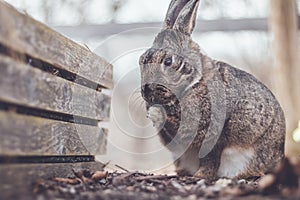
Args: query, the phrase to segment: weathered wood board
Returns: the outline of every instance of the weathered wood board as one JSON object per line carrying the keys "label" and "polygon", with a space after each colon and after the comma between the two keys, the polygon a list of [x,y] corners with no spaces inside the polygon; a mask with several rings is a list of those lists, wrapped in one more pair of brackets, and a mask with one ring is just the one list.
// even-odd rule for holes
{"label": "weathered wood board", "polygon": [[104,165],[99,162],[89,162],[87,163],[71,163],[49,164],[10,164],[0,165],[0,199],[6,200],[15,199],[23,199],[21,200],[33,199],[33,195],[32,186],[37,180],[42,179],[46,179],[54,177],[64,177],[62,178],[74,177],[73,169],[75,171],[86,169],[90,170],[91,172],[98,171],[102,170]]}
{"label": "weathered wood board", "polygon": [[25,155],[27,156],[34,155],[97,155],[104,154],[106,149],[106,144],[107,130],[102,128],[91,126],[75,124],[46,119],[23,115],[20,115],[13,112],[8,112],[0,111],[0,128],[1,132],[0,149],[0,155],[11,156],[18,156]]}
{"label": "weathered wood board", "polygon": [[0,0],[0,199],[32,199],[32,183],[41,178],[45,179],[53,177],[74,177],[73,170],[86,169],[94,171],[103,169],[103,164],[94,161],[95,155],[100,155],[106,153],[107,129],[97,127],[99,121],[105,121],[109,120],[110,104],[110,97],[100,91],[104,88],[111,89],[113,85],[112,74],[112,65],[86,48],[77,44],[33,19],[28,15],[20,13],[4,1]]}
{"label": "weathered wood board", "polygon": [[72,115],[80,116],[98,120],[108,120],[110,109],[110,97],[101,93],[58,77],[17,61],[15,61],[11,58],[0,54],[0,100],[12,103],[43,109],[50,111],[60,112]]}
{"label": "weathered wood board", "polygon": [[22,14],[6,3],[0,0],[0,43],[20,53],[29,55],[47,62],[56,67],[72,72],[101,85],[106,88],[112,88],[113,85],[112,80],[112,65],[86,48],[73,42],[39,22],[33,19],[29,15]]}

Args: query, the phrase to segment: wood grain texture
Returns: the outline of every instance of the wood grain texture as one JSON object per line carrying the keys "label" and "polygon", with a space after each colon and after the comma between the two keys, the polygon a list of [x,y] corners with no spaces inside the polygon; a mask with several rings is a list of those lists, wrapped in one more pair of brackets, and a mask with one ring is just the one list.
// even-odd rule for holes
{"label": "wood grain texture", "polygon": [[60,112],[72,115],[80,116],[98,120],[109,120],[110,104],[110,97],[101,93],[55,76],[24,64],[23,63],[12,60],[12,58],[0,55],[0,100],[47,110],[50,111]]}
{"label": "wood grain texture", "polygon": [[107,88],[112,88],[113,85],[112,80],[112,65],[86,48],[77,44],[39,22],[33,19],[29,15],[22,14],[6,3],[0,0],[0,42],[9,47],[21,53],[27,54],[45,61],[59,68],[72,72],[97,83]]}
{"label": "wood grain texture", "polygon": [[35,117],[17,114],[11,111],[11,112],[0,111],[0,133],[1,137],[0,144],[0,155],[10,156],[51,155],[95,155],[104,154],[106,151],[107,130],[97,127],[69,123]]}
{"label": "wood grain texture", "polygon": [[1,179],[0,188],[0,199],[27,199],[33,199],[33,193],[32,188],[35,182],[40,179],[48,179],[54,177],[61,177],[63,178],[74,177],[73,169],[76,171],[80,170],[87,169],[93,172],[102,170],[104,166],[101,162],[89,162],[87,163],[74,163],[52,164],[16,164],[0,165],[0,181]]}
{"label": "wood grain texture", "polygon": [[273,67],[271,73],[272,86],[274,87],[274,93],[283,107],[285,113],[287,129],[285,155],[289,157],[299,156],[300,150],[300,145],[293,140],[293,132],[298,125],[300,117],[300,106],[299,102],[300,96],[300,80],[299,76],[300,72],[299,63],[299,47],[298,43],[300,18],[297,15],[297,0],[269,0],[270,4],[270,19],[269,17],[270,33],[272,38],[272,63]]}
{"label": "wood grain texture", "polygon": [[[135,34],[144,35],[155,35],[159,31],[162,24],[161,22],[138,22],[136,23],[119,23],[101,24],[81,24],[73,26],[60,26],[52,27],[56,30],[70,37],[79,37],[83,39],[96,38],[106,37],[112,35],[122,33],[122,35],[131,35]],[[242,19],[225,19],[207,20],[201,19],[197,20],[194,32],[199,34],[207,32],[220,31],[225,32],[248,31],[268,31],[267,18],[244,18]],[[298,24],[299,29],[300,28],[300,24]],[[127,31],[129,30],[136,30],[134,31]]]}

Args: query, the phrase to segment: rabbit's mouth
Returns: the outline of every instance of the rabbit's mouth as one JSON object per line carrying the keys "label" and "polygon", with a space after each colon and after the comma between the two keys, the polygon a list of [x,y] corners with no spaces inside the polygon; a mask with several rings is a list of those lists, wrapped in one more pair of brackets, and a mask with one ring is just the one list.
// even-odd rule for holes
{"label": "rabbit's mouth", "polygon": [[155,105],[153,104],[167,105],[175,98],[176,100],[176,98],[175,94],[171,92],[171,90],[164,86],[159,84],[153,83],[149,84],[145,84],[141,89],[142,93],[142,96],[148,104],[150,106]]}

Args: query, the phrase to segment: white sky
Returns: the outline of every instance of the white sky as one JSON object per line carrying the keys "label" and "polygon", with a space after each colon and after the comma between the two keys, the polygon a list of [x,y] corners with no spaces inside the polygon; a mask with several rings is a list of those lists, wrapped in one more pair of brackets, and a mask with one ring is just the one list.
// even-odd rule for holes
{"label": "white sky", "polygon": [[[43,0],[5,0],[20,10],[24,10],[38,20],[44,22],[45,18],[42,6],[43,2],[51,6],[53,11],[49,20],[52,25],[74,25],[80,23],[80,16],[77,9],[82,9],[83,15],[85,16],[87,23],[98,24],[108,23],[111,19],[112,8],[111,7],[113,0],[91,0],[87,1],[77,0],[67,0],[72,4],[64,5],[62,0],[41,1]],[[217,2],[211,5],[208,9],[201,9],[199,16],[205,19],[213,19],[221,17],[233,18],[256,17],[264,17],[268,16],[268,0],[252,0],[248,1],[234,0],[214,0]],[[119,0],[124,3],[115,18],[116,22],[125,23],[152,21],[163,21],[170,0],[165,0]],[[212,0],[202,0],[202,4],[208,4],[206,3]]]}

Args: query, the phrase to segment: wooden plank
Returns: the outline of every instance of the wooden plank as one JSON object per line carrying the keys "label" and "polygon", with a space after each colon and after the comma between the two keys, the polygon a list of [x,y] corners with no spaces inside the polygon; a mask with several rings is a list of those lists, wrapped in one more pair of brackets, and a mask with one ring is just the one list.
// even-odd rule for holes
{"label": "wooden plank", "polygon": [[86,48],[77,44],[39,22],[34,20],[30,16],[22,14],[6,3],[0,0],[0,43],[1,43],[21,53],[27,54],[45,61],[57,67],[71,72],[93,81],[107,88],[112,88],[113,85],[112,80],[112,65]]}
{"label": "wooden plank", "polygon": [[[119,24],[115,23],[107,24],[83,24],[75,26],[58,26],[52,27],[56,30],[68,36],[68,37],[84,39],[97,38],[105,37],[116,34],[129,35],[139,34],[140,35],[149,35],[156,34],[160,30],[162,26],[162,22],[145,22],[141,23],[137,23]],[[246,31],[268,31],[268,24],[266,18],[249,18],[247,19],[226,19],[206,20],[200,19],[196,21],[197,26],[195,28],[194,33],[201,33],[217,31],[227,32]],[[133,31],[127,31],[131,29]]]}
{"label": "wooden plank", "polygon": [[90,162],[88,163],[74,163],[52,164],[16,164],[0,165],[0,178],[1,182],[0,189],[0,199],[35,199],[33,192],[33,186],[36,181],[40,179],[48,179],[54,177],[61,177],[63,178],[74,177],[73,168],[75,171],[84,170],[89,170],[93,172],[102,170],[104,165],[99,162]]}
{"label": "wooden plank", "polygon": [[0,144],[0,155],[9,156],[20,156],[27,155],[25,156],[48,155],[95,155],[104,154],[106,151],[106,146],[107,130],[97,127],[69,123],[35,117],[17,114],[11,111],[10,112],[0,111],[0,133],[1,137]]}
{"label": "wooden plank", "polygon": [[47,110],[50,111],[60,112],[72,115],[80,116],[98,120],[109,120],[110,104],[110,97],[99,92],[55,76],[19,62],[12,60],[12,58],[0,55],[0,100]]}

